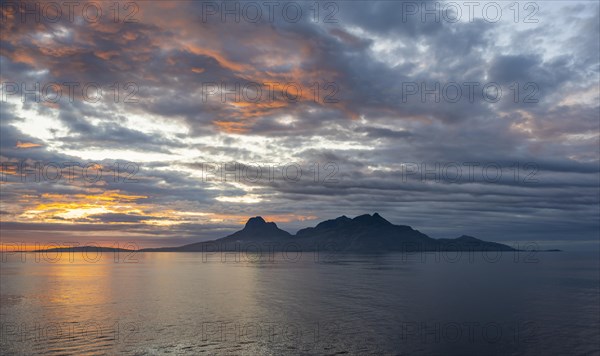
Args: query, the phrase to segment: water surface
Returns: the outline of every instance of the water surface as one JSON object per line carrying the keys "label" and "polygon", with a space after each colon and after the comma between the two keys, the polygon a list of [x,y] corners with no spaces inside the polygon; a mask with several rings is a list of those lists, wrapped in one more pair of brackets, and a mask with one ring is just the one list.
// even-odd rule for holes
{"label": "water surface", "polygon": [[452,254],[318,255],[312,253],[269,256],[189,253],[138,253],[132,256],[104,254],[97,259],[80,253],[42,256],[32,254],[4,256],[0,267],[1,289],[2,354],[10,355],[187,354],[277,355],[286,354],[434,354],[476,354],[497,355],[600,354],[600,311],[598,254],[572,252],[525,254],[482,255],[478,252],[458,256]]}

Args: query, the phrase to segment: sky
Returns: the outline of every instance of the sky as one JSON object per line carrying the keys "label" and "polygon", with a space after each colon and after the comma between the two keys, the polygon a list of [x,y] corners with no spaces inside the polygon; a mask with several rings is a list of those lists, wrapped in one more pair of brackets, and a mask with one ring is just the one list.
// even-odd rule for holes
{"label": "sky", "polygon": [[291,232],[331,218],[378,212],[390,222],[411,226],[435,238],[457,237],[464,234],[517,246],[533,243],[541,248],[598,249],[600,182],[600,10],[598,1],[472,2],[329,1],[291,2],[136,1],[128,2],[3,2],[0,43],[1,242],[31,246],[69,243],[113,245],[134,243],[140,247],[172,246],[222,237],[241,228],[249,217],[260,215]]}

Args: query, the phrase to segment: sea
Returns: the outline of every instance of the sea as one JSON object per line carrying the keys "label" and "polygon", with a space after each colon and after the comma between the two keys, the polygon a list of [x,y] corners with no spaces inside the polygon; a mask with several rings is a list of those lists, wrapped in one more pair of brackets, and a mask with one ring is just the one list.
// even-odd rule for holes
{"label": "sea", "polygon": [[0,268],[0,350],[2,355],[600,355],[600,265],[598,252],[425,252],[360,255],[316,252],[235,253],[101,252],[86,252],[2,253]]}

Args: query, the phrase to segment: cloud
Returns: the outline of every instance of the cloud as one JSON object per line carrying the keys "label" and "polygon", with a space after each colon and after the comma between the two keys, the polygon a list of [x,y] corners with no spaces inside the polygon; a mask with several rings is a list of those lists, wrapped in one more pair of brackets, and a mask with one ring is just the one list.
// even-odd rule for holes
{"label": "cloud", "polygon": [[[225,21],[219,16],[204,17],[202,3],[186,3],[176,7],[162,2],[143,2],[135,23],[62,18],[58,22],[25,21],[10,16],[1,25],[0,62],[3,90],[0,111],[0,163],[42,164],[76,162],[89,171],[77,170],[72,179],[49,180],[50,168],[36,181],[32,171],[25,178],[4,169],[2,186],[3,220],[13,237],[34,236],[36,229],[115,234],[121,229],[157,243],[214,237],[236,229],[248,215],[310,216],[316,219],[378,211],[392,221],[422,228],[438,238],[467,233],[489,239],[540,240],[587,240],[597,237],[599,137],[599,5],[590,3],[546,4],[539,24],[514,23],[512,17],[494,23],[479,16],[471,21],[452,22],[414,14],[405,2],[337,2],[332,22],[325,21],[323,10],[316,21],[306,3],[303,17],[294,23],[276,11],[273,19]],[[295,163],[303,169],[300,181],[286,180],[280,173],[275,179],[204,181],[202,167],[204,162],[260,164],[275,168]],[[463,168],[463,179],[422,180],[419,173],[406,177],[406,166],[431,168],[454,163]],[[111,193],[146,198],[116,202],[84,199]],[[500,86],[503,94],[496,103],[486,99],[483,87],[491,82]],[[502,167],[502,177],[493,182],[485,181],[483,167],[490,164]],[[49,83],[59,83],[63,94],[56,102],[42,89]],[[477,178],[469,182],[465,163],[478,163]],[[448,83],[463,89],[458,101],[453,101]],[[19,83],[26,83],[25,93],[39,83],[39,96],[24,93]],[[292,217],[282,223],[288,229],[302,226]],[[293,101],[280,88],[294,84]],[[83,90],[91,84],[99,86],[103,95]],[[465,83],[477,83],[470,99]],[[272,95],[265,83],[280,83]],[[77,83],[71,96],[64,82]],[[535,171],[535,184],[523,183]],[[101,180],[85,179],[102,171]],[[419,2],[419,7],[435,6],[435,2]],[[177,211],[212,215],[181,215]],[[82,203],[92,209],[82,214]]]}
{"label": "cloud", "polygon": [[16,148],[26,149],[31,148],[41,147],[43,145],[39,144],[30,142],[25,142],[17,141]]}

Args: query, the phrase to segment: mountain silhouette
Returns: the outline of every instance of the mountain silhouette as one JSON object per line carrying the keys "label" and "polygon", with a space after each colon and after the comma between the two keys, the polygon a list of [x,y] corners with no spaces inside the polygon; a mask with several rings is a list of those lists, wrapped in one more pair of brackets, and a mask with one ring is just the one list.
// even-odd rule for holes
{"label": "mountain silhouette", "polygon": [[243,229],[227,237],[230,239],[249,240],[250,241],[263,239],[284,238],[290,238],[292,235],[285,231],[277,227],[276,223],[272,222],[266,222],[262,217],[258,216],[249,219]]}
{"label": "mountain silhouette", "polygon": [[249,219],[243,229],[232,234],[214,241],[195,243],[174,248],[161,248],[152,250],[171,251],[208,251],[215,246],[212,245],[218,242],[219,249],[230,250],[235,250],[241,244],[247,246],[251,244],[263,244],[271,242],[289,242],[293,235],[283,230],[278,228],[274,222],[266,222],[262,217],[258,216]]}
{"label": "mountain silhouette", "polygon": [[225,237],[211,241],[199,242],[177,247],[170,247],[150,249],[143,249],[142,251],[183,251],[187,252],[208,251],[249,251],[265,248],[272,250],[299,251],[307,251],[324,250],[342,252],[370,253],[374,252],[405,251],[515,251],[510,246],[481,240],[474,237],[464,235],[454,239],[434,239],[406,225],[396,225],[390,222],[377,213],[372,215],[366,214],[351,218],[341,216],[335,219],[324,221],[312,227],[302,229],[293,235],[281,229],[273,222],[266,222],[260,215],[249,219],[243,229]]}

